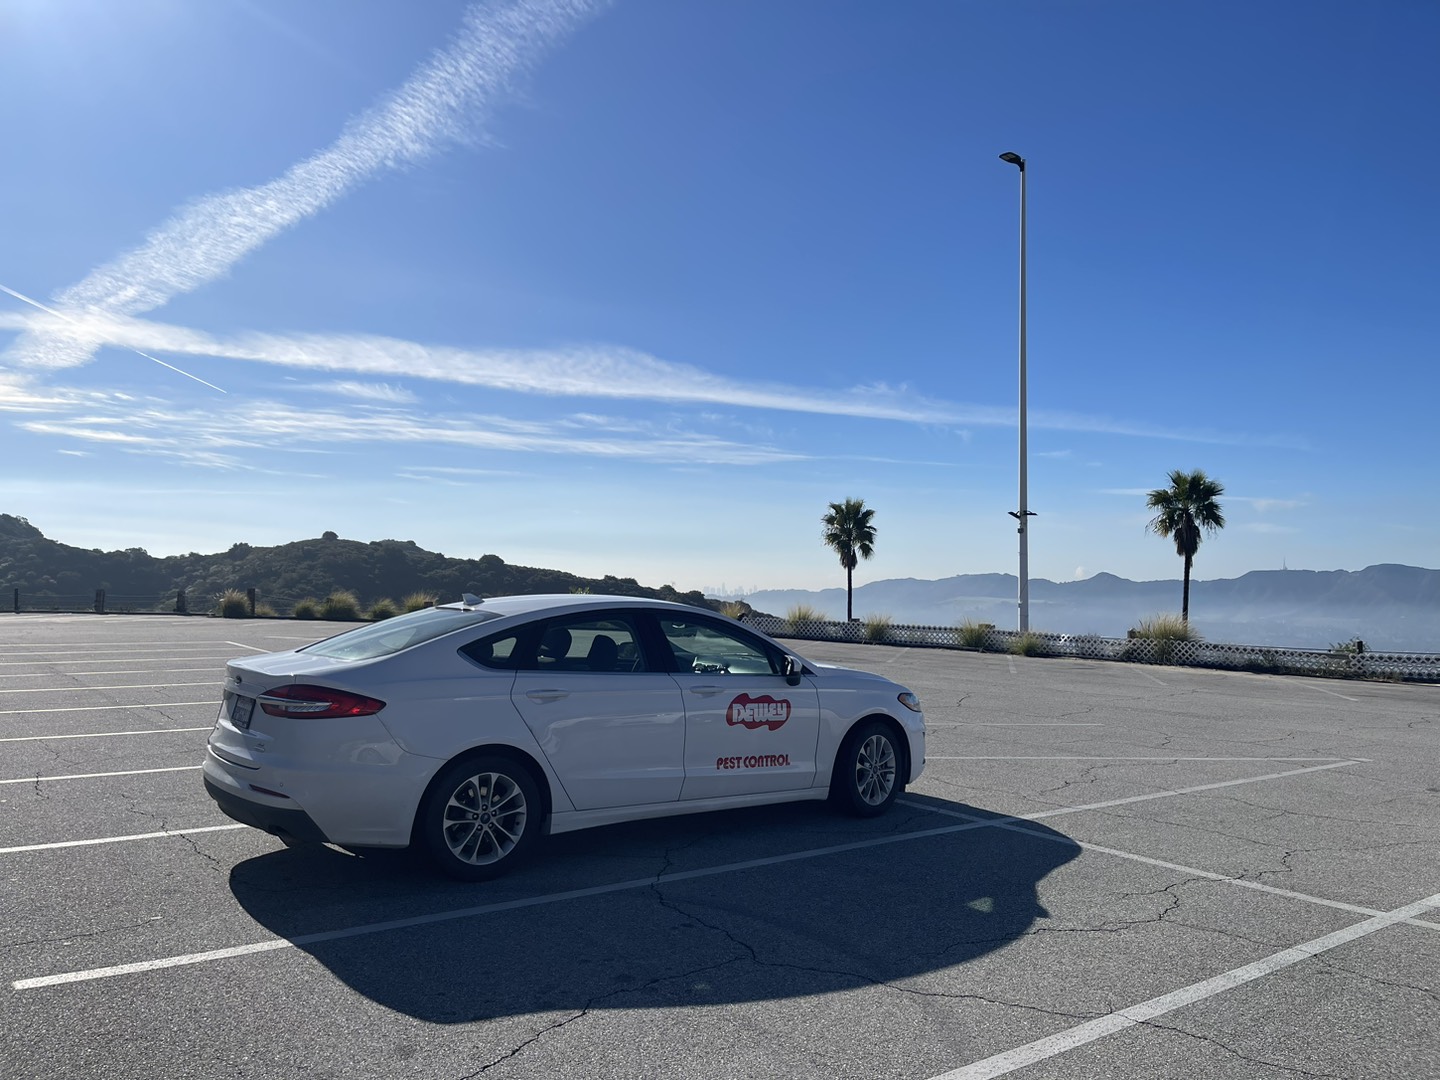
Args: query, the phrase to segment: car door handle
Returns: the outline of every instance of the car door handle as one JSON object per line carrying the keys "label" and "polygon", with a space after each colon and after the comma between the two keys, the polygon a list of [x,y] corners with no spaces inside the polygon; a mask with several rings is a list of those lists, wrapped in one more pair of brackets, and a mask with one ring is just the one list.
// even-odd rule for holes
{"label": "car door handle", "polygon": [[569,696],[569,691],[561,689],[538,689],[527,691],[525,696],[530,700],[538,703],[551,702],[563,699]]}
{"label": "car door handle", "polygon": [[691,693],[704,697],[713,696],[721,693],[723,689],[722,686],[706,684],[707,685],[693,686],[689,688]]}

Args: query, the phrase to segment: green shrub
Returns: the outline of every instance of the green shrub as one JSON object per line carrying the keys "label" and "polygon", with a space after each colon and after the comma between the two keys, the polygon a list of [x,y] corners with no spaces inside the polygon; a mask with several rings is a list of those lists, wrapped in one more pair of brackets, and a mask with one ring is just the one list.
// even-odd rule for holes
{"label": "green shrub", "polygon": [[1049,643],[1041,633],[1034,631],[1026,631],[1017,635],[1011,643],[1009,651],[1015,655],[1034,656],[1041,656],[1048,655],[1050,651]]}
{"label": "green shrub", "polygon": [[1178,616],[1171,614],[1162,614],[1146,620],[1142,620],[1138,626],[1127,633],[1127,637],[1134,639],[1147,639],[1171,641],[1198,641],[1202,638],[1189,624]]}
{"label": "green shrub", "polygon": [[260,601],[256,606],[255,613],[256,617],[267,618],[273,618],[277,616],[276,609],[271,605]]}
{"label": "green shrub", "polygon": [[387,598],[382,598],[371,605],[366,614],[367,618],[372,621],[380,621],[394,617],[400,613],[396,604]]}
{"label": "green shrub", "polygon": [[[1152,642],[1149,659],[1158,664],[1169,664],[1176,656],[1178,643],[1201,640],[1200,635],[1181,617],[1171,614],[1162,614],[1140,622],[1138,626],[1127,631],[1127,638],[1140,642],[1147,641]],[[1142,648],[1133,646],[1126,649],[1126,659],[1145,659]]]}
{"label": "green shrub", "polygon": [[864,633],[866,642],[878,644],[883,643],[889,639],[893,623],[892,619],[889,615],[877,614],[866,617]]}
{"label": "green shrub", "polygon": [[720,611],[722,614],[730,618],[739,620],[751,612],[752,608],[749,604],[742,601],[729,601],[722,604]]}
{"label": "green shrub", "polygon": [[438,598],[434,593],[414,592],[405,597],[401,605],[406,613],[434,606]]}
{"label": "green shrub", "polygon": [[361,611],[359,601],[355,594],[347,590],[334,590],[323,602],[320,609],[322,619],[334,621],[357,621],[361,619]]}
{"label": "green shrub", "polygon": [[292,616],[297,619],[313,620],[319,618],[319,603],[313,598],[305,598],[296,603],[292,611]]}
{"label": "green shrub", "polygon": [[219,599],[218,612],[222,617],[236,619],[249,617],[249,604],[247,594],[241,590],[229,589],[224,592]]}
{"label": "green shrub", "polygon": [[815,629],[818,625],[826,620],[823,614],[808,604],[797,603],[787,611],[786,620],[787,628],[792,632],[801,632]]}
{"label": "green shrub", "polygon": [[989,632],[995,629],[994,624],[988,623],[979,623],[967,618],[956,628],[960,643],[963,647],[977,649],[986,649],[989,645]]}

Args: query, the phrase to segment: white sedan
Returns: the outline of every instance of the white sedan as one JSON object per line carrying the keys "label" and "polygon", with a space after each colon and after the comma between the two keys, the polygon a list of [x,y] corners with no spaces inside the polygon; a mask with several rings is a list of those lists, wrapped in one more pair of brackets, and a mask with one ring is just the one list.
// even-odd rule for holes
{"label": "white sedan", "polygon": [[622,597],[580,595],[466,599],[350,630],[296,650],[246,657],[227,663],[222,705],[204,757],[204,785],[226,815],[291,842],[328,842],[349,847],[421,847],[448,875],[480,880],[511,868],[542,835],[652,817],[824,798],[855,815],[881,814],[924,767],[924,722],[918,698],[906,688],[877,675],[807,662],[777,642],[731,619],[684,605]]}

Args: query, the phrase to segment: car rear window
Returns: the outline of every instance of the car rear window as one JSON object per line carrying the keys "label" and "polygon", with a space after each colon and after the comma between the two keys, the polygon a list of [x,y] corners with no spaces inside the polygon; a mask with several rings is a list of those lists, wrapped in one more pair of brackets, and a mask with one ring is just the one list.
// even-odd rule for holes
{"label": "car rear window", "polygon": [[466,610],[450,608],[429,608],[345,632],[304,647],[298,651],[344,660],[367,660],[395,653],[449,633],[501,617],[498,613],[484,610]]}

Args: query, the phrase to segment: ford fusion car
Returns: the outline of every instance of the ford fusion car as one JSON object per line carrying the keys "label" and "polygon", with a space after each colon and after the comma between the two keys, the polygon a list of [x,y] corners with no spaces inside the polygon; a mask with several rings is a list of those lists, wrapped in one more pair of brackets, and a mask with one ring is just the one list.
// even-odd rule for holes
{"label": "ford fusion car", "polygon": [[924,764],[924,724],[919,700],[906,688],[874,674],[808,662],[777,642],[733,620],[696,608],[658,601],[587,595],[475,598],[360,627],[292,651],[245,657],[227,663],[222,706],[207,746],[203,783],[224,814],[292,843],[327,842],[352,848],[418,846],[452,877],[477,881],[510,869],[543,835],[645,818],[823,798],[851,813],[867,817],[884,812]]}

